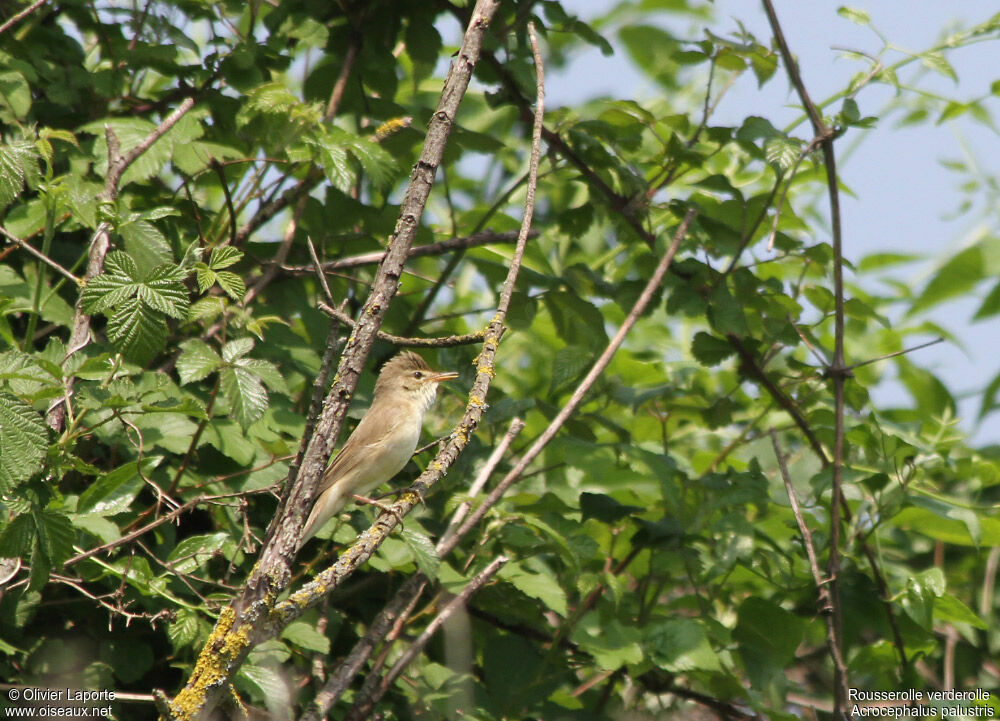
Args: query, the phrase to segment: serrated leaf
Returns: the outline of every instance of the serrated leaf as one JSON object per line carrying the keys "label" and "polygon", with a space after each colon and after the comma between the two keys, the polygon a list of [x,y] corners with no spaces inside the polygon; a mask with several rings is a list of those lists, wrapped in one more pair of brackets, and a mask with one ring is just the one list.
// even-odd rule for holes
{"label": "serrated leaf", "polygon": [[181,344],[181,352],[178,357],[176,366],[182,385],[204,379],[223,365],[223,359],[206,343],[198,339],[192,339]]}
{"label": "serrated leaf", "polygon": [[715,366],[736,352],[729,343],[724,340],[705,332],[700,332],[695,335],[692,344],[692,353],[698,362],[707,366]]}
{"label": "serrated leaf", "polygon": [[441,562],[434,545],[427,535],[405,528],[400,533],[400,537],[412,554],[419,570],[430,579],[434,580],[437,576],[437,572]]}
{"label": "serrated leaf", "polygon": [[559,584],[556,578],[528,571],[516,562],[511,562],[498,572],[498,577],[510,583],[523,593],[542,602],[546,607],[562,616],[567,616],[567,601],[565,592]]}
{"label": "serrated leaf", "polygon": [[204,293],[214,285],[216,281],[216,273],[203,264],[199,263],[195,268],[197,281],[199,288],[199,292]]}
{"label": "serrated leaf", "polygon": [[83,310],[89,314],[105,311],[122,303],[134,294],[139,280],[139,272],[135,263],[127,253],[120,251],[115,251],[106,255],[103,272],[89,281],[82,293]]}
{"label": "serrated leaf", "polygon": [[0,207],[6,206],[20,194],[28,177],[38,172],[37,167],[38,152],[33,143],[27,141],[20,140],[0,145]]}
{"label": "serrated leaf", "polygon": [[259,359],[251,359],[245,358],[237,361],[236,364],[247,369],[256,375],[271,390],[289,396],[290,392],[284,377],[273,363]]}
{"label": "serrated leaf", "polygon": [[243,256],[243,252],[231,246],[221,246],[213,249],[208,264],[211,269],[218,270],[229,267],[241,260]]}
{"label": "serrated leaf", "polygon": [[797,140],[781,136],[770,138],[765,143],[764,148],[765,158],[767,162],[777,167],[782,171],[786,171],[792,168],[798,159],[801,151],[801,144]]}
{"label": "serrated leaf", "polygon": [[245,356],[252,350],[255,344],[254,339],[247,337],[242,337],[226,343],[222,350],[222,359],[228,363],[231,363],[236,360]]}
{"label": "serrated leaf", "polygon": [[231,412],[231,417],[239,423],[245,431],[250,425],[262,417],[268,405],[268,394],[257,376],[247,369],[237,366],[224,368],[220,377],[221,387],[224,397],[229,401]]}
{"label": "serrated leaf", "polygon": [[[137,461],[131,461],[105,474],[86,489],[79,498],[77,509],[78,514],[94,514],[102,516],[110,516],[129,510],[133,501],[144,486],[144,482],[139,473],[139,465]],[[155,466],[155,462],[145,459],[143,465]]]}
{"label": "serrated leaf", "polygon": [[0,391],[0,493],[9,494],[17,484],[25,480],[39,470],[47,448],[47,428],[40,414],[22,400],[6,392]]}
{"label": "serrated leaf", "polygon": [[129,299],[120,305],[108,323],[108,334],[115,346],[128,358],[142,365],[149,361],[165,344],[167,334],[164,316],[137,299]]}
{"label": "serrated leaf", "polygon": [[235,301],[241,301],[246,293],[246,288],[243,279],[235,273],[228,271],[221,271],[216,274],[215,280],[224,291]]}
{"label": "serrated leaf", "polygon": [[178,573],[192,573],[207,561],[217,550],[221,549],[224,543],[229,540],[229,535],[223,531],[218,533],[191,536],[179,542],[167,558],[172,570]]}
{"label": "serrated leaf", "polygon": [[199,619],[197,611],[182,607],[177,609],[174,621],[167,626],[167,634],[176,650],[194,643],[198,639]]}
{"label": "serrated leaf", "polygon": [[76,533],[69,518],[65,515],[43,509],[36,517],[36,523],[40,542],[45,551],[47,557],[53,565],[59,565],[72,555]]}
{"label": "serrated leaf", "polygon": [[149,272],[143,279],[139,297],[156,310],[179,319],[186,318],[189,306],[188,293],[182,282],[187,273],[177,266],[169,263],[159,265]]}
{"label": "serrated leaf", "polygon": [[35,534],[35,526],[34,521],[30,513],[23,513],[12,519],[0,533],[0,558],[19,558],[30,552]]}

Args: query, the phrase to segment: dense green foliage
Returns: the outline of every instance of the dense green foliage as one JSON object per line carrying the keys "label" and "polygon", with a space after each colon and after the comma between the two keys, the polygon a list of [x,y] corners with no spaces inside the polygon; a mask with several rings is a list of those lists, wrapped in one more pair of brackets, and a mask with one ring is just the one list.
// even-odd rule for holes
{"label": "dense green foliage", "polygon": [[[828,557],[835,414],[831,381],[817,356],[831,356],[835,302],[824,168],[805,121],[783,129],[756,115],[733,127],[714,124],[706,97],[735,74],[752,73],[760,84],[788,82],[771,38],[698,32],[684,40],[661,30],[659,8],[702,27],[712,24],[706,9],[677,1],[623,6],[590,28],[571,15],[572,3],[517,1],[503,4],[459,117],[416,244],[519,227],[535,80],[524,22],[536,18],[550,65],[568,63],[582,43],[610,52],[610,36],[663,93],[656,100],[604,99],[549,111],[535,226],[512,306],[484,425],[447,477],[367,566],[315,610],[254,651],[235,679],[247,705],[297,715],[329,674],[396,588],[418,568],[452,593],[501,552],[512,560],[473,600],[466,623],[455,623],[415,661],[377,708],[391,718],[568,719],[667,717],[706,702],[790,719],[797,703],[829,707],[833,675],[814,581],[768,433],[775,428],[821,562]],[[4,228],[52,260],[50,264],[10,242],[0,264],[0,556],[22,561],[0,600],[0,678],[13,683],[174,693],[181,687],[218,614],[250,570],[300,439],[329,329],[306,238],[326,262],[384,248],[437,98],[465,3],[395,1],[327,3],[66,2],[40,8],[0,36],[0,211]],[[857,367],[846,386],[844,494],[850,514],[841,531],[840,615],[851,687],[864,689],[997,687],[1000,641],[994,585],[1000,546],[1000,453],[970,447],[956,427],[954,397],[914,354]],[[575,416],[475,534],[445,560],[430,551],[477,471],[516,415],[527,421],[511,456],[542,432],[621,324],[688,207],[699,213],[661,294]],[[859,363],[942,333],[920,314],[995,279],[996,238],[986,238],[945,262],[920,296],[905,284],[869,282],[908,257],[846,258],[846,362]],[[411,259],[383,330],[426,338],[477,331],[491,316],[513,246],[500,243]],[[946,53],[1000,34],[996,17],[918,55],[872,69],[862,56],[854,83],[822,106],[844,136],[875,131],[876,119],[860,113],[868,84],[895,84],[910,63],[953,75]],[[427,418],[428,440],[446,433],[464,405],[476,346],[422,352],[434,366],[462,371]],[[968,114],[992,122],[980,100],[948,100],[904,92],[896,103],[912,124]],[[108,130],[127,154],[188,97],[195,106],[135,161],[108,195]],[[376,267],[370,263],[328,273],[333,298],[359,309]],[[906,386],[910,407],[875,408],[869,392],[891,371]],[[99,272],[83,284],[91,240],[109,228],[112,246]],[[351,507],[334,540],[346,544],[371,521],[372,509]],[[298,585],[329,558],[332,544],[312,543],[302,554]],[[68,349],[75,312],[92,315],[90,343]],[[432,594],[403,632],[417,636],[441,600]],[[120,718],[153,717],[152,704],[118,705]],[[982,413],[994,412],[999,379],[982,390]],[[360,417],[373,386],[369,375],[350,414]],[[978,310],[983,318],[1000,312],[996,287]],[[124,542],[116,541],[180,508],[168,521]],[[428,462],[425,453],[396,480],[401,486]],[[360,681],[340,700],[340,718],[358,693]],[[380,341],[371,368],[395,351]],[[344,94],[330,103],[341,72]]]}

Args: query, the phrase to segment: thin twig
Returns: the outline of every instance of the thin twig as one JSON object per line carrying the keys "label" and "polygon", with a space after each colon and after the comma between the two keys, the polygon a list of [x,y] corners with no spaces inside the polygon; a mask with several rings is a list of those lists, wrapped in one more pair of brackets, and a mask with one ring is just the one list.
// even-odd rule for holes
{"label": "thin twig", "polygon": [[841,646],[833,621],[832,613],[833,607],[828,585],[829,579],[824,578],[820,570],[811,531],[803,516],[787,466],[786,459],[779,446],[777,435],[774,428],[770,428],[770,435],[777,462],[803,542],[820,601],[821,609],[827,631],[827,643],[830,655],[838,671],[839,678],[847,679],[847,671]]}
{"label": "thin twig", "polygon": [[[514,439],[518,436],[525,426],[525,422],[519,418],[513,418],[504,436],[494,449],[490,455],[467,492],[470,499],[478,495],[483,489],[502,458],[506,453]],[[471,508],[471,499],[462,502],[455,511],[438,545],[443,548],[455,533]]]}
{"label": "thin twig", "polygon": [[37,1],[12,17],[0,26],[0,36],[11,27],[19,22],[45,4],[49,0],[35,0]]}
{"label": "thin twig", "polygon": [[[412,247],[407,259],[425,256],[440,255],[452,250],[470,248],[493,244],[512,243],[517,242],[518,232],[504,232],[485,231],[463,237]],[[354,255],[322,263],[323,270],[330,271],[380,263],[388,251],[380,250],[372,252]],[[285,266],[281,269],[296,276],[314,273],[312,264],[300,266]],[[537,231],[530,231],[529,238],[537,237]]]}
{"label": "thin twig", "polygon": [[173,510],[146,525],[115,540],[77,554],[64,562],[63,567],[68,567],[93,556],[116,548],[144,535],[150,531],[174,519],[199,505],[216,502],[223,499],[235,498],[272,491],[277,486],[270,486],[265,488],[239,492],[206,496],[200,496],[184,503]]}
{"label": "thin twig", "polygon": [[[762,0],[763,7],[782,57],[788,76],[800,99],[809,118],[823,153],[826,171],[831,220],[835,309],[834,320],[834,347],[832,363],[826,370],[833,380],[834,400],[834,448],[833,453],[829,536],[829,555],[827,563],[827,573],[830,578],[830,591],[833,624],[838,648],[842,645],[842,614],[839,589],[841,514],[843,471],[845,452],[845,383],[849,373],[845,365],[844,342],[845,312],[841,218],[836,161],[833,143],[836,137],[835,129],[827,125],[809,95],[794,57],[786,40],[771,0]],[[834,717],[839,718],[846,701],[849,684],[845,667],[834,658]]]}
{"label": "thin twig", "polygon": [[443,546],[441,553],[446,554],[457,544],[456,539],[463,536],[479,523],[489,508],[496,503],[506,490],[515,483],[530,464],[548,444],[579,406],[590,389],[610,363],[615,354],[659,287],[696,213],[690,208],[676,231],[671,244],[625,320],[600,356],[574,391],[570,399],[516,464],[476,510],[466,519],[450,542]]}
{"label": "thin twig", "polygon": [[[482,342],[487,331],[484,329],[473,333],[433,338],[408,338],[387,333],[380,330],[377,335],[379,339],[398,346],[407,347],[437,348],[476,344]],[[356,325],[354,319],[344,312],[320,301],[318,308],[331,317],[343,323],[353,329]]]}
{"label": "thin twig", "polygon": [[319,259],[311,237],[307,236],[307,244],[311,259],[313,260],[313,267],[321,288],[328,304],[333,307],[335,302],[328,283],[322,269],[322,265]]}
{"label": "thin twig", "polygon": [[906,354],[941,343],[945,341],[944,336],[937,339],[914,346],[894,352],[883,355],[847,366],[844,370],[849,372],[861,367],[895,357]]}
{"label": "thin twig", "polygon": [[23,249],[36,258],[55,270],[78,286],[82,283],[81,279],[74,275],[68,270],[23,240],[14,235],[4,228],[0,226],[0,233],[10,241]]}
{"label": "thin twig", "polygon": [[499,556],[473,578],[431,621],[417,639],[410,643],[401,656],[386,674],[378,685],[373,695],[362,698],[352,709],[346,718],[350,721],[359,721],[365,718],[407,667],[424,649],[431,639],[450,617],[465,606],[472,595],[482,588],[509,560],[506,556]]}

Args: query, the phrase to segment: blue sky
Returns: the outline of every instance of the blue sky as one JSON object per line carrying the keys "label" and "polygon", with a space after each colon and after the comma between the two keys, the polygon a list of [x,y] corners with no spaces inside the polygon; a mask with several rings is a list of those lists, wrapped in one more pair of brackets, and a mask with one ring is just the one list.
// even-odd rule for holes
{"label": "blue sky", "polygon": [[[904,267],[896,275],[916,289],[924,286],[937,262],[973,241],[979,231],[996,229],[996,221],[976,212],[954,214],[964,196],[957,186],[966,178],[946,169],[940,161],[949,159],[978,164],[985,172],[997,171],[997,133],[962,116],[937,126],[931,122],[900,129],[891,117],[852,148],[857,138],[846,137],[838,143],[840,173],[856,197],[842,196],[845,257],[855,261],[872,252],[887,251],[924,254],[933,260]],[[981,400],[970,395],[1000,372],[1000,318],[971,323],[980,299],[966,299],[943,306],[928,316],[958,336],[963,347],[945,343],[919,352],[912,360],[938,374],[960,401],[964,429],[974,433],[976,443],[1000,443],[1000,413],[995,413],[976,428],[973,422]],[[838,92],[863,65],[843,57],[842,48],[875,53],[883,46],[877,34],[838,15],[839,3],[774,0],[778,14],[811,96],[818,100]],[[947,30],[986,20],[992,12],[984,3],[944,3],[928,0],[860,0],[851,5],[869,13],[873,25],[900,50],[886,57],[890,62],[933,45]],[[641,99],[657,97],[661,90],[632,68],[611,31],[607,34],[617,50],[615,57],[603,57],[596,49],[579,54],[563,70],[550,73],[546,92],[551,107],[599,96]],[[997,41],[947,54],[958,75],[958,82],[918,66],[900,75],[904,81],[920,72],[919,87],[950,98],[965,99],[989,95],[991,84],[1000,77],[996,64]],[[797,100],[782,76],[760,90],[749,72],[732,87],[719,106],[713,122],[738,124],[746,115],[763,115],[779,127],[798,117]],[[763,42],[771,35],[760,4],[743,0],[716,0],[711,29],[721,36],[737,29],[737,19]],[[889,87],[868,87],[857,98],[862,115],[880,115],[894,96]],[[681,36],[700,37],[703,23],[691,24],[688,18],[663,14],[660,24]],[[594,18],[616,3],[607,0],[588,0],[570,5],[586,19]],[[905,394],[890,380],[875,394],[879,403],[905,404]],[[999,99],[994,97],[986,106],[997,115]]]}

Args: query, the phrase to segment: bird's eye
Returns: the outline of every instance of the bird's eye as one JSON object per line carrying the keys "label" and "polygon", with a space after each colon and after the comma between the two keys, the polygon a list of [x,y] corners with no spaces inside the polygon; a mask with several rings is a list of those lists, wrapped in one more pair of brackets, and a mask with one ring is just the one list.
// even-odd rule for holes
{"label": "bird's eye", "polygon": [[419,379],[423,377],[423,373],[420,371],[416,371],[412,374],[414,378]]}

